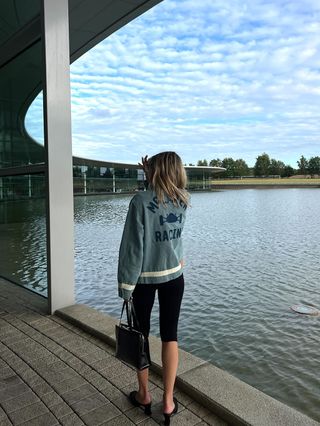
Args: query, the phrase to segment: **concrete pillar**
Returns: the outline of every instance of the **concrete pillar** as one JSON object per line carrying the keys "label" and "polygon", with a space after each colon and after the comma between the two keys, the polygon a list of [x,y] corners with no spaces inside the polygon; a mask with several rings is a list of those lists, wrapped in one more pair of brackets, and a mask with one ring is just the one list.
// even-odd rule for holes
{"label": "concrete pillar", "polygon": [[28,175],[28,197],[31,198],[32,196],[32,186],[31,175]]}
{"label": "concrete pillar", "polygon": [[60,308],[74,304],[74,241],[73,218],[73,176],[71,130],[70,71],[68,0],[42,0],[42,35],[44,58],[44,77],[43,81],[44,95],[44,116],[46,159],[47,197],[47,246],[48,268],[48,295],[49,309],[51,313]]}
{"label": "concrete pillar", "polygon": [[113,175],[112,173],[113,179],[113,193],[117,192],[116,191],[116,182],[115,169],[113,169]]}
{"label": "concrete pillar", "polygon": [[85,172],[83,176],[84,180],[84,194],[87,194],[87,185],[86,174]]}

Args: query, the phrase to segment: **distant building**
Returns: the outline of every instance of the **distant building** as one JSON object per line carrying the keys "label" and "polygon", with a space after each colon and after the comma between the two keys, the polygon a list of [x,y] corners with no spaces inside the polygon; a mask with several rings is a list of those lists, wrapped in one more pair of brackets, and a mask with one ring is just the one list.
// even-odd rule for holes
{"label": "distant building", "polygon": [[[77,59],[87,51],[114,32],[161,1],[159,0],[104,2],[97,0],[42,0],[38,1],[8,0],[0,3],[0,13],[1,19],[0,30],[0,200],[28,198],[45,195],[47,202],[43,203],[44,231],[47,236],[48,311],[52,312],[59,308],[74,303],[73,204],[73,183],[71,130],[70,75],[69,64]],[[33,140],[25,129],[25,117],[31,103],[42,89],[44,93],[45,148]],[[0,201],[0,242],[9,246],[16,243],[11,221],[19,221],[25,226],[29,226],[19,214],[19,203],[15,200],[15,204]],[[0,258],[0,275],[15,280],[15,270],[23,268],[19,258],[19,244],[10,265],[2,264]],[[78,173],[80,177],[89,172],[89,165],[81,164]],[[99,169],[98,178],[107,178],[107,170]],[[116,178],[121,178],[116,171]],[[25,271],[27,276],[31,271]]]}
{"label": "distant building", "polygon": [[[72,157],[71,130],[70,79],[69,65],[98,43],[132,20],[157,4],[160,0],[115,1],[87,0],[43,0],[39,1],[7,0],[0,4],[0,172],[0,231],[1,251],[15,246],[10,265],[2,263],[0,254],[0,275],[18,283],[16,272],[24,268],[20,258],[19,245],[15,238],[13,223],[26,227],[30,226],[19,212],[19,200],[45,196],[46,201],[42,205],[42,211],[37,212],[43,219],[43,232],[46,236],[47,245],[38,255],[47,256],[47,267],[48,311],[52,313],[57,309],[74,303],[74,269],[73,194],[105,193],[140,190],[144,188],[143,172],[135,165],[90,160]],[[41,146],[26,132],[25,119],[29,106],[42,89],[44,93],[44,123],[45,145]],[[203,169],[197,179],[204,186],[208,175]],[[27,277],[31,271],[23,271]],[[7,202],[15,199],[14,203]]]}

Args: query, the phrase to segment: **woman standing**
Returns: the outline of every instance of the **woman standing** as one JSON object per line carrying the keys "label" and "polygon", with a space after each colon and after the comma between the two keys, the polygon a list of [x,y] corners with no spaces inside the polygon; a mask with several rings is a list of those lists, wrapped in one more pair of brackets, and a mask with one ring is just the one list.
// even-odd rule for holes
{"label": "woman standing", "polygon": [[[174,152],[164,152],[151,157],[148,161],[147,156],[141,161],[149,184],[148,191],[137,193],[131,200],[120,247],[118,271],[119,296],[126,300],[132,299],[140,329],[147,338],[150,330],[150,318],[156,291],[158,295],[160,316],[160,333],[162,344],[163,381],[164,386],[163,403],[163,411],[166,425],[170,424],[170,417],[178,411],[178,404],[173,394],[178,365],[177,327],[184,288],[183,268],[182,233],[189,196],[185,189],[187,181],[186,174],[180,157]],[[133,405],[145,407],[145,413],[151,413],[151,398],[148,388],[148,380],[149,368],[137,372],[139,387],[138,391],[132,391],[129,397]]]}

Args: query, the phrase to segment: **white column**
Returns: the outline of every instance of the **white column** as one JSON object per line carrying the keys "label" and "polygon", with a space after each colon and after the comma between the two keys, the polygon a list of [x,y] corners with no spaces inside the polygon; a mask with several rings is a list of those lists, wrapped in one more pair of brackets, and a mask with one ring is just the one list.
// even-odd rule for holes
{"label": "white column", "polygon": [[32,196],[32,188],[31,175],[28,175],[28,195],[30,199]]}
{"label": "white column", "polygon": [[87,194],[87,184],[86,175],[86,171],[83,176],[84,178],[84,194]]}
{"label": "white column", "polygon": [[113,193],[117,192],[116,191],[116,182],[115,169],[113,169]]}
{"label": "white column", "polygon": [[44,50],[44,66],[45,70],[43,83],[44,91],[44,109],[45,143],[47,159],[47,191],[48,199],[47,224],[48,289],[49,309],[51,313],[60,308],[74,304],[74,242],[73,219],[73,183],[72,160],[71,121],[69,33],[68,12],[68,0],[42,0],[42,25]]}

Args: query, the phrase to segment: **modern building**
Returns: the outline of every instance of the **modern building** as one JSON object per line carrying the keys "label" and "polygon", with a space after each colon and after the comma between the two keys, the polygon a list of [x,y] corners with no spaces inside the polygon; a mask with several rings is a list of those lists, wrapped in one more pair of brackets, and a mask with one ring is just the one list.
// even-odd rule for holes
{"label": "modern building", "polygon": [[[70,95],[70,64],[95,45],[132,20],[157,4],[160,0],[4,0],[0,2],[0,220],[0,274],[13,277],[20,271],[27,275],[39,273],[35,264],[33,271],[25,270],[19,247],[18,230],[29,226],[23,212],[19,207],[19,200],[45,196],[42,203],[38,204],[36,214],[40,217],[37,232],[44,232],[45,247],[33,247],[31,241],[30,250],[36,250],[39,256],[45,256],[48,296],[48,310],[52,313],[57,309],[74,303],[74,276],[73,193],[115,192],[143,185],[143,177],[135,165],[115,164],[77,158],[72,158]],[[42,89],[43,93],[44,128],[45,140],[44,147],[31,138],[25,127],[25,119],[29,106]],[[88,169],[99,168],[100,179],[92,188]],[[205,186],[207,175],[201,170],[201,176],[196,178],[198,187]],[[9,256],[11,265],[4,264]],[[1,202],[10,199],[18,202]]]}
{"label": "modern building", "polygon": [[[92,160],[78,157],[73,157],[73,189],[74,195],[81,195],[114,194],[132,192],[145,189],[145,174],[138,164]],[[46,188],[44,176],[40,174],[29,175],[18,176],[5,176],[0,178],[0,202],[13,201],[44,198],[46,194]],[[192,191],[197,190],[209,190],[213,188],[212,181],[215,174],[225,169],[217,167],[195,166],[185,166],[188,178],[188,189]]]}

